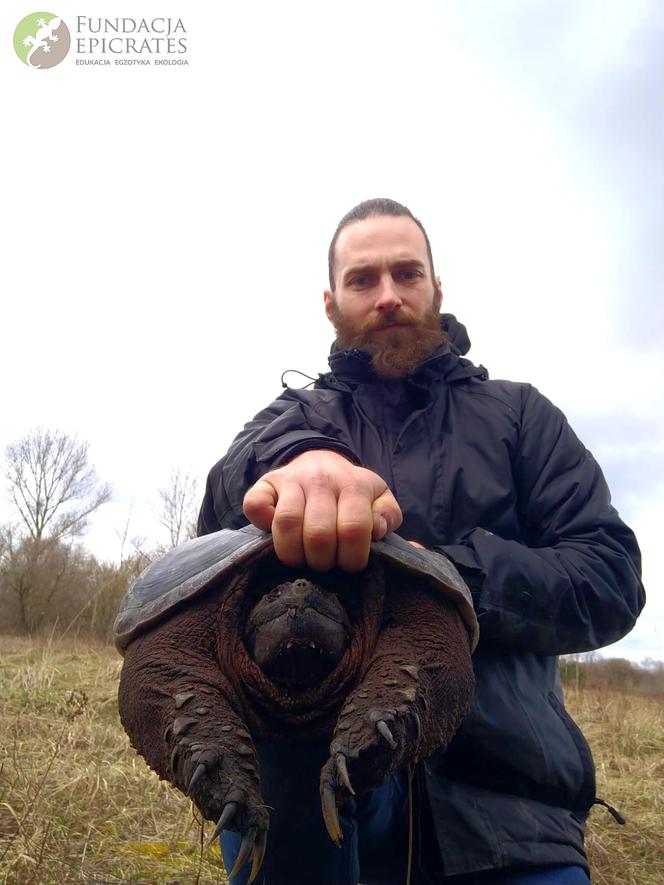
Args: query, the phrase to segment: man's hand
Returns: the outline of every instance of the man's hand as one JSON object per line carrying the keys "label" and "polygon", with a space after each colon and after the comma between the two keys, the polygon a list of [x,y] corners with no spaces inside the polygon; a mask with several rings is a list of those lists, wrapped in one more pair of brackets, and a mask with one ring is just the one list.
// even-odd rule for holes
{"label": "man's hand", "polygon": [[246,493],[243,505],[244,513],[251,523],[265,531],[271,531],[277,557],[288,566],[297,567],[305,564],[320,572],[337,566],[347,571],[359,571],[367,565],[371,540],[378,540],[401,525],[402,515],[399,506],[383,479],[370,470],[356,466],[339,454],[328,450],[311,450],[298,456],[281,468],[268,472]]}

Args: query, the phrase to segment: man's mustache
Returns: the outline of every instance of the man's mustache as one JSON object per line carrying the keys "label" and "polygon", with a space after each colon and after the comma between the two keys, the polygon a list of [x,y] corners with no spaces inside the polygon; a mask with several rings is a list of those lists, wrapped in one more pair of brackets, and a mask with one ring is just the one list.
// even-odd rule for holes
{"label": "man's mustache", "polygon": [[416,324],[414,317],[408,312],[402,310],[381,316],[378,320],[370,320],[358,331],[362,334],[396,325],[403,326],[411,326]]}

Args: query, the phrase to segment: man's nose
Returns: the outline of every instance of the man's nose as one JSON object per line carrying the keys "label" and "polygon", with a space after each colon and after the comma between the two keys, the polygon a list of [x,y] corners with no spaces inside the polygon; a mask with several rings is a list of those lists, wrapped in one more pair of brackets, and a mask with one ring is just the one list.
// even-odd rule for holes
{"label": "man's nose", "polygon": [[402,300],[397,287],[391,276],[387,277],[381,278],[378,289],[374,308],[383,311],[391,311],[401,306]]}

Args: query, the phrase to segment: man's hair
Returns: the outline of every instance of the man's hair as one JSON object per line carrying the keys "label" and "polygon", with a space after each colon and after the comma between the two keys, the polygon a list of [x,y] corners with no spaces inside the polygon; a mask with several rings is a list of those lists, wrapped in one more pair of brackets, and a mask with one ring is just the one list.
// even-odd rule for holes
{"label": "man's hair", "polygon": [[411,212],[407,207],[389,198],[375,198],[362,202],[353,208],[342,218],[337,227],[328,250],[328,265],[330,289],[335,291],[335,251],[338,238],[342,230],[350,224],[376,216],[405,216],[411,218],[420,229],[424,237],[431,270],[432,281],[434,277],[434,269],[432,253],[429,239],[423,225]]}

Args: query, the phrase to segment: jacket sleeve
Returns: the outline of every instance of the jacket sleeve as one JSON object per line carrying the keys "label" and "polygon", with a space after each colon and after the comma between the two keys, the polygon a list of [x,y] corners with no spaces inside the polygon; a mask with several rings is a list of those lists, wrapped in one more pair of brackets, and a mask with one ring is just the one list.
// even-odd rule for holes
{"label": "jacket sleeve", "polygon": [[302,452],[312,449],[325,449],[337,451],[358,465],[361,459],[352,450],[341,429],[317,412],[315,397],[309,398],[306,391],[293,391],[289,390],[254,417],[234,440],[228,452],[210,471],[198,521],[198,536],[225,528],[238,528],[247,524],[242,508],[243,499],[247,490],[265,473],[286,463]]}
{"label": "jacket sleeve", "polygon": [[595,649],[617,641],[632,628],[646,599],[641,580],[641,557],[636,539],[611,505],[609,491],[598,464],[572,431],[562,413],[532,387],[525,386],[519,437],[513,461],[519,512],[525,543],[504,539],[478,526],[457,544],[438,548],[454,562],[471,587],[480,626],[481,641],[511,649],[553,655]]}

